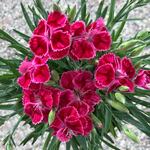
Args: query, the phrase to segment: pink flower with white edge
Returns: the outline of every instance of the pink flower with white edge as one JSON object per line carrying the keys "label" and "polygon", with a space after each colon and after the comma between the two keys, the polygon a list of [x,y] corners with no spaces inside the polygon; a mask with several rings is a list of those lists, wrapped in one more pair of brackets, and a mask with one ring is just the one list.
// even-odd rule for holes
{"label": "pink flower with white edge", "polygon": [[111,45],[111,37],[106,27],[102,18],[98,19],[98,20],[87,27],[86,27],[84,22],[82,21],[78,21],[74,22],[71,26],[71,32],[73,37],[72,40],[72,44],[70,52],[70,55],[73,59],[78,60],[87,59],[91,59],[95,57],[97,51],[104,51],[109,49]]}
{"label": "pink flower with white edge", "polygon": [[103,55],[99,60],[95,73],[96,86],[100,89],[107,89],[108,92],[110,92],[113,90],[117,89],[118,87],[123,85],[129,87],[129,90],[126,92],[133,92],[134,90],[134,84],[133,79],[135,75],[135,70],[130,59],[126,57],[122,58],[122,59],[114,54],[113,53],[110,53]]}
{"label": "pink flower with white edge", "polygon": [[[23,100],[24,112],[32,119],[32,123],[34,124],[38,124],[42,122],[47,122],[48,120],[48,115],[52,108],[54,107],[58,107],[59,101],[60,93],[59,89],[57,89],[50,87],[42,85],[35,85],[35,84],[29,87],[31,88],[27,90],[23,90]],[[35,87],[37,88],[34,88]]]}
{"label": "pink flower with white edge", "polygon": [[145,70],[141,69],[138,73],[135,79],[135,83],[138,87],[142,87],[142,88],[150,90],[150,70]]}
{"label": "pink flower with white edge", "polygon": [[47,20],[41,19],[36,29],[34,30],[33,35],[30,40],[29,43],[30,48],[35,55],[39,57],[45,57],[49,56],[49,59],[56,60],[58,60],[68,55],[69,50],[71,43],[70,26],[67,18],[65,15],[58,11],[53,11],[55,12],[50,13]]}
{"label": "pink flower with white edge", "polygon": [[47,82],[50,78],[51,77],[48,65],[46,64],[39,65],[35,65],[35,62],[33,61],[28,61],[26,57],[24,61],[23,61],[19,67],[19,71],[21,74],[21,75],[18,79],[17,81],[21,88],[22,87],[24,89],[28,89],[31,83],[43,83]]}
{"label": "pink flower with white edge", "polygon": [[61,86],[62,87],[66,90],[62,91],[60,98],[60,107],[67,106],[65,105],[70,105],[75,107],[79,110],[81,115],[85,116],[92,111],[93,111],[95,105],[99,103],[101,99],[99,95],[96,92],[96,86],[95,88],[93,77],[91,72],[87,71],[67,71],[62,74],[60,82]]}
{"label": "pink flower with white edge", "polygon": [[60,141],[64,142],[68,142],[72,137],[73,136],[81,135],[83,136],[87,136],[91,131],[93,127],[92,122],[89,116],[81,117],[77,109],[73,106],[68,106],[61,108],[57,113],[54,121],[51,125],[50,127],[54,130],[53,135],[55,135]]}

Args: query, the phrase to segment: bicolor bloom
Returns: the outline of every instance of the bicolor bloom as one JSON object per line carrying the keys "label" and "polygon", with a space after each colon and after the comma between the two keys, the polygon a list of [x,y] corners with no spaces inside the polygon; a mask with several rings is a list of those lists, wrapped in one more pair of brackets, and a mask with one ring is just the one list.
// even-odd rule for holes
{"label": "bicolor bloom", "polygon": [[138,87],[142,87],[142,88],[150,90],[150,70],[145,70],[141,69],[138,73],[135,79],[135,83]]}
{"label": "bicolor bloom", "polygon": [[29,43],[30,48],[35,55],[39,57],[49,57],[50,59],[57,60],[62,58],[68,55],[70,44],[71,46],[71,39],[70,30],[70,26],[66,16],[60,12],[59,11],[55,11],[51,13],[50,13],[47,20],[44,19],[40,20],[39,24],[38,25],[35,29],[33,33],[33,35],[30,40]]}
{"label": "bicolor bloom", "polygon": [[109,53],[104,55],[103,55],[99,60],[95,73],[96,86],[100,89],[107,89],[109,93],[110,92],[113,90],[114,90],[120,86],[124,85],[125,86],[129,87],[128,93],[129,92],[133,92],[134,90],[134,84],[133,79],[135,75],[135,70],[130,59],[126,57],[122,58],[122,59],[114,54],[113,53]]}
{"label": "bicolor bloom", "polygon": [[97,51],[105,51],[109,49],[111,45],[111,37],[106,27],[102,18],[99,18],[99,19],[87,27],[86,27],[84,22],[82,21],[78,21],[74,22],[71,26],[71,32],[73,37],[72,40],[72,44],[70,52],[70,55],[73,59],[78,60],[87,59],[91,59],[95,57]]}
{"label": "bicolor bloom", "polygon": [[47,82],[50,78],[51,77],[48,65],[46,64],[39,65],[35,65],[34,61],[28,61],[26,57],[25,59],[21,64],[19,67],[19,72],[21,73],[21,77],[17,78],[19,79],[17,80],[19,85],[24,89],[28,89],[31,83],[42,83]]}
{"label": "bicolor bloom", "polygon": [[81,135],[84,136],[88,135],[91,131],[93,127],[92,122],[89,116],[87,116],[81,117],[77,109],[73,106],[68,106],[61,108],[56,115],[56,117],[54,121],[51,125],[50,127],[54,130],[53,135],[55,135],[60,141],[64,142],[68,142],[72,137],[73,136]]}
{"label": "bicolor bloom", "polygon": [[32,84],[28,90],[23,90],[23,101],[24,111],[31,119],[33,124],[38,124],[42,122],[47,122],[48,120],[48,115],[52,108],[54,107],[58,107],[59,101],[60,93],[59,89],[53,88],[49,86],[45,86],[40,84]]}
{"label": "bicolor bloom", "polygon": [[90,112],[93,111],[95,105],[99,103],[101,99],[99,95],[96,92],[96,86],[95,88],[93,77],[91,72],[87,71],[68,71],[63,73],[60,82],[61,86],[64,88],[64,92],[63,90],[60,97],[60,107],[62,107],[68,105],[73,105],[79,110],[81,115],[86,115]]}

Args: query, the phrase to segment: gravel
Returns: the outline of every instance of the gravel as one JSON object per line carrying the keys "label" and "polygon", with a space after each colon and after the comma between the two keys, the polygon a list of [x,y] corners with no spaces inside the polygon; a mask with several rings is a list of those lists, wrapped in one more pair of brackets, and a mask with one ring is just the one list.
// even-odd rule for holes
{"label": "gravel", "polygon": [[[30,6],[34,3],[30,0],[0,0],[0,29],[3,29],[8,32],[21,42],[24,42],[20,39],[19,39],[13,31],[13,29],[17,29],[25,33],[31,34],[24,21],[20,6],[20,2],[22,2],[26,5]],[[145,30],[150,30],[150,24],[149,26],[150,18],[150,12],[149,14],[150,7],[150,3],[149,5],[139,8],[135,10],[130,14],[130,18],[136,18],[140,19],[142,18],[144,20],[135,21],[131,21],[127,23],[123,32],[123,36],[126,40],[127,39],[134,36],[138,31]],[[136,133],[140,140],[140,143],[137,144],[128,139],[124,134],[118,132],[118,136],[115,143],[121,150],[149,150],[150,148],[150,138],[145,135],[138,130],[134,127],[130,125],[129,124],[129,128]],[[17,146],[16,146],[15,150],[33,150],[31,149],[37,150],[41,149],[41,147],[44,137],[40,138],[39,139],[33,147],[31,143],[29,143],[24,146],[20,146],[19,144],[22,139],[30,132],[32,131],[29,127],[28,125],[24,126],[23,127],[23,123],[21,123],[18,129],[15,133],[14,137],[16,141]],[[2,143],[3,138],[7,135],[7,133],[11,131],[12,127],[16,122],[18,118],[19,117],[14,117],[8,121],[2,126],[0,128],[0,150],[4,150],[5,149]],[[0,56],[3,57],[11,57],[15,56],[15,52],[12,49],[8,48],[8,43],[1,40],[0,41]],[[98,0],[89,0],[89,10],[93,15],[94,13],[93,9],[94,10],[96,9],[98,2]],[[74,0],[62,0],[61,3],[62,6],[72,3],[74,4]],[[45,0],[44,2],[46,7],[48,8],[52,7],[51,4],[51,0]],[[117,9],[126,1],[124,0],[117,0]],[[9,112],[4,111],[0,111],[0,115],[4,115],[8,113]],[[62,144],[60,150],[64,150],[64,144]],[[110,149],[105,146],[104,145],[104,149]],[[79,0],[78,1],[76,0],[77,4],[78,6],[79,4]]]}

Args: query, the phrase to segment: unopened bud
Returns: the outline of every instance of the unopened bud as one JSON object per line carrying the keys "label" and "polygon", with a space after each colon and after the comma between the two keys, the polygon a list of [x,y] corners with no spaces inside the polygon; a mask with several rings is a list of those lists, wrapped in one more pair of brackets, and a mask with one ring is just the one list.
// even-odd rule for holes
{"label": "unopened bud", "polygon": [[126,100],[125,96],[118,92],[114,94],[116,95],[115,96],[118,101],[124,104],[125,104]]}
{"label": "unopened bud", "polygon": [[129,112],[129,111],[126,106],[125,106],[121,103],[116,101],[108,100],[107,99],[108,104],[109,104],[114,108],[122,112],[130,113]]}
{"label": "unopened bud", "polygon": [[126,127],[123,127],[123,130],[126,135],[127,136],[132,140],[137,143],[139,143],[139,140],[136,134],[130,130]]}
{"label": "unopened bud", "polygon": [[119,91],[123,91],[122,92],[130,90],[129,89],[129,87],[127,86],[120,86],[119,89]]}
{"label": "unopened bud", "polygon": [[136,48],[132,51],[130,56],[133,57],[133,56],[137,56],[143,51],[146,46],[147,45],[143,45],[141,46],[140,46]]}
{"label": "unopened bud", "polygon": [[69,12],[69,13],[68,17],[70,22],[72,22],[73,21],[76,14],[76,6],[74,6]]}
{"label": "unopened bud", "polygon": [[143,42],[141,40],[133,39],[134,40],[127,41],[121,44],[118,49],[123,50],[128,49],[132,47],[139,42]]}
{"label": "unopened bud", "polygon": [[60,7],[56,4],[53,4],[53,10],[56,11],[62,12],[61,11]]}
{"label": "unopened bud", "polygon": [[147,31],[141,31],[136,35],[136,39],[137,38],[141,40],[143,40],[149,36],[149,32]]}
{"label": "unopened bud", "polygon": [[53,121],[54,121],[55,117],[55,111],[53,110],[51,110],[48,116],[48,122],[50,126]]}
{"label": "unopened bud", "polygon": [[142,60],[138,61],[134,66],[134,67],[136,70],[140,68],[141,68]]}
{"label": "unopened bud", "polygon": [[59,81],[60,78],[58,72],[56,70],[52,70],[51,72],[52,80],[56,82]]}

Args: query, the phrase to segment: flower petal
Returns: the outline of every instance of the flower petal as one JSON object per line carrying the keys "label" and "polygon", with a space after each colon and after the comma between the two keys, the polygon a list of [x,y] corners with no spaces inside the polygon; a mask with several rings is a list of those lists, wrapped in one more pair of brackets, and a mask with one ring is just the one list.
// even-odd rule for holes
{"label": "flower petal", "polygon": [[43,115],[41,110],[40,109],[37,105],[32,103],[29,103],[24,106],[24,110],[27,115],[29,115],[32,120],[33,125],[34,124],[38,124],[41,123],[43,119]]}
{"label": "flower petal", "polygon": [[48,15],[48,19],[47,22],[50,27],[54,29],[57,29],[65,26],[67,19],[67,17],[59,11],[55,11],[53,12]]}
{"label": "flower petal", "polygon": [[48,41],[45,37],[39,36],[34,35],[30,40],[29,43],[29,45],[33,53],[38,56],[44,56],[48,51]]}
{"label": "flower petal", "polygon": [[17,79],[17,83],[20,84],[18,85],[24,89],[28,89],[31,83],[31,80],[30,73],[28,72],[26,73]]}
{"label": "flower petal", "polygon": [[68,107],[64,107],[60,109],[58,113],[58,117],[64,122],[65,119],[70,116],[74,116],[74,117],[78,118],[79,116],[78,112],[75,107],[71,106],[66,106]]}
{"label": "flower petal", "polygon": [[42,83],[47,82],[50,78],[51,77],[48,65],[43,65],[41,66],[37,66],[34,70],[32,74],[32,81],[35,83]]}
{"label": "flower petal", "polygon": [[75,97],[74,93],[72,92],[74,91],[72,91],[68,89],[69,90],[62,91],[60,96],[60,100],[59,107],[61,108],[67,106],[70,102],[74,101]]}
{"label": "flower petal", "polygon": [[74,101],[72,102],[68,105],[73,106],[77,109],[77,110],[80,116],[86,116],[89,112],[89,105],[82,101]]}
{"label": "flower petal", "polygon": [[86,30],[85,29],[85,23],[82,21],[78,21],[74,22],[71,26],[71,32],[73,35],[74,36],[79,36],[83,34]]}
{"label": "flower petal", "polygon": [[70,47],[71,41],[71,37],[69,33],[68,32],[56,31],[52,34],[51,41],[51,46],[53,51],[60,51],[69,47]]}
{"label": "flower petal", "polygon": [[74,88],[73,80],[74,78],[78,73],[77,71],[66,71],[68,72],[64,72],[61,77],[60,84],[63,88],[68,89],[69,89],[73,90]]}
{"label": "flower petal", "polygon": [[111,43],[111,37],[109,33],[110,32],[104,31],[102,31],[102,32],[94,34],[92,40],[94,45],[97,50],[98,51],[102,51],[110,49]]}
{"label": "flower petal", "polygon": [[34,29],[33,34],[38,35],[43,35],[44,36],[46,32],[47,28],[47,21],[45,19],[41,19],[38,24],[38,26]]}
{"label": "flower petal", "polygon": [[90,42],[85,39],[77,39],[79,40],[74,40],[71,48],[71,52],[73,56],[74,56],[79,60],[87,59],[91,59],[95,57],[96,54],[95,53],[94,47],[93,46]]}
{"label": "flower petal", "polygon": [[114,69],[111,64],[107,64],[103,65],[97,68],[96,72],[95,73],[95,77],[96,81],[102,85],[103,86],[108,86],[115,78],[115,73]]}
{"label": "flower petal", "polygon": [[122,67],[122,71],[126,73],[130,79],[134,77],[135,73],[135,70],[130,59],[126,57],[124,57],[121,61]]}

